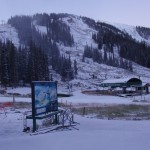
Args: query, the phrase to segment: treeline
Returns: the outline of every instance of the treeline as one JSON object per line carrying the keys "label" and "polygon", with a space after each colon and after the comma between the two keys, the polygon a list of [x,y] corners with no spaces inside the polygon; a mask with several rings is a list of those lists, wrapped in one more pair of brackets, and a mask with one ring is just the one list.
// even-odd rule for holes
{"label": "treeline", "polygon": [[106,50],[104,47],[104,53],[100,52],[102,51],[97,49],[98,48],[93,48],[86,45],[84,49],[83,60],[82,58],[83,63],[85,61],[85,57],[90,58],[92,58],[94,62],[96,62],[100,64],[106,64],[114,67],[118,67],[129,70],[129,71],[133,71],[132,64],[132,62],[124,59],[120,57],[121,58],[118,58],[114,57],[114,53],[111,52]]}
{"label": "treeline", "polygon": [[74,65],[72,65],[70,57],[67,58],[66,56],[61,56],[58,49],[53,49],[53,54],[50,60],[49,61],[48,57],[45,53],[41,48],[36,46],[36,44],[32,41],[30,41],[30,43],[28,47],[22,47],[16,48],[12,42],[8,40],[5,42],[0,41],[0,80],[2,85],[6,87],[7,86],[11,86],[15,87],[19,85],[24,85],[29,84],[33,81],[47,81],[51,80],[50,78],[51,70],[49,70],[49,65],[51,60],[52,68],[62,76],[62,80],[69,80],[73,79],[76,74],[77,76],[77,65],[75,60]]}
{"label": "treeline", "polygon": [[[58,42],[66,46],[73,46],[74,42],[73,37],[70,33],[70,27],[63,23],[62,18],[66,16],[68,14],[50,14],[50,15],[43,13],[45,14],[37,14],[32,17],[30,16],[17,16],[11,17],[8,21],[9,24],[17,29],[19,38],[20,40],[20,44],[24,47],[30,47],[31,41],[30,43],[31,39],[33,44],[34,42],[34,46],[39,47],[42,53],[47,56],[48,62],[48,66],[52,66],[52,68],[55,72],[60,74],[62,76],[62,80],[71,79],[75,78],[74,77],[74,66],[71,61],[71,59],[61,55],[59,49],[57,45]],[[46,30],[46,33],[43,33],[40,29],[39,31],[38,25],[40,26],[44,26]],[[30,74],[34,74],[34,73],[33,69],[30,73]],[[28,82],[30,80],[28,80],[24,82]],[[66,71],[69,70],[69,73]],[[44,59],[44,58],[45,57],[41,58]],[[25,51],[27,50],[22,50]]]}
{"label": "treeline", "polygon": [[[62,20],[63,15],[58,14],[51,14],[49,15],[45,13],[43,14],[37,14],[32,17],[30,16],[16,16],[12,17],[8,20],[8,24],[10,24],[17,29],[19,38],[21,44],[28,45],[32,37],[33,42],[37,45],[39,46],[40,45],[42,49],[47,50],[49,50],[49,46],[51,46],[52,42],[58,42],[63,44],[66,46],[71,46],[74,44],[74,40],[72,35],[70,33],[70,27],[65,24]],[[45,34],[38,30],[36,28],[37,25],[44,26],[45,26],[46,30],[47,30],[47,34]]]}
{"label": "treeline", "polygon": [[48,60],[47,56],[44,53],[44,52],[31,41],[30,44],[30,45],[28,48],[24,47],[25,48],[19,47],[18,49],[14,46],[12,42],[7,40],[8,41],[4,42],[0,41],[0,80],[2,85],[5,86],[17,86],[20,84],[31,83],[31,81],[40,80],[49,80]]}
{"label": "treeline", "polygon": [[143,27],[137,26],[136,25],[136,30],[140,35],[141,36],[146,39],[149,40],[150,36],[150,28]]}
{"label": "treeline", "polygon": [[56,42],[62,43],[66,46],[73,46],[74,42],[73,36],[70,33],[70,27],[65,24],[62,20],[62,18],[63,18],[68,14],[58,14],[52,13],[49,15],[45,13],[43,14],[37,14],[33,16],[33,21],[36,20],[36,22],[38,25],[45,26],[47,29],[47,35],[49,39],[51,39]]}
{"label": "treeline", "polygon": [[76,66],[72,65],[72,63],[69,55],[69,57],[64,56],[66,55],[61,55],[59,50],[56,44],[55,45],[54,43],[53,48],[51,52],[51,57],[49,58],[50,62],[50,66],[51,65],[53,70],[54,70],[61,75],[63,81],[68,80],[70,80],[74,78],[76,74],[77,74],[75,70],[76,70],[77,63]]}
{"label": "treeline", "polygon": [[103,45],[104,46],[106,47],[104,48],[113,53],[114,49],[114,47],[117,47],[120,57],[133,61],[143,66],[150,68],[150,47],[144,42],[139,42],[132,38],[132,37],[116,28],[106,24],[107,23],[97,23],[98,33],[92,35],[93,40],[97,43],[98,43],[98,49],[102,49]]}
{"label": "treeline", "polygon": [[96,27],[96,23],[95,20],[87,17],[82,17],[83,22],[85,23],[90,27],[94,29],[96,29],[97,25]]}

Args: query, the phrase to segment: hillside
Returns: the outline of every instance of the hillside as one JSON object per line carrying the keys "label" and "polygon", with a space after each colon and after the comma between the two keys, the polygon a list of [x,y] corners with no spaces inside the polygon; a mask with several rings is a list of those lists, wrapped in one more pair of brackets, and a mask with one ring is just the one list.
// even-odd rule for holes
{"label": "hillside", "polygon": [[[105,79],[114,78],[120,78],[124,77],[131,76],[141,77],[145,82],[149,82],[150,74],[149,63],[150,49],[148,45],[150,44],[150,35],[144,35],[144,33],[149,33],[149,29],[142,30],[142,28],[126,25],[97,22],[91,19],[85,17],[81,17],[73,15],[63,14],[52,14],[50,17],[46,14],[37,14],[32,17],[33,18],[27,17],[25,18],[30,22],[31,20],[31,29],[23,25],[21,29],[15,21],[16,18],[21,20],[23,17],[19,18],[19,16],[10,19],[7,24],[0,25],[0,36],[1,40],[8,39],[12,41],[17,48],[19,44],[22,45],[27,45],[28,41],[29,41],[30,31],[31,30],[33,34],[32,34],[35,44],[42,47],[50,56],[52,52],[45,45],[49,44],[52,49],[54,48],[50,44],[55,42],[60,52],[60,55],[64,55],[66,58],[70,58],[73,66],[74,61],[77,61],[77,66],[78,74],[74,76],[74,80],[71,81],[74,83],[81,83],[81,85],[89,87],[90,86],[95,85]],[[115,61],[117,61],[119,65],[106,62],[105,61],[101,62],[94,61],[92,57],[85,57],[83,62],[83,57],[85,49],[85,46],[92,47],[91,50],[97,49],[100,54],[104,57],[105,52],[109,61],[111,57]],[[51,73],[53,74],[53,78],[60,81],[61,79],[59,71],[58,73],[59,68],[53,67],[53,64],[49,64],[52,66]],[[123,62],[132,63],[132,71],[120,65],[121,59]],[[142,52],[143,59],[139,61],[138,54],[136,57],[132,57],[137,54],[133,51],[138,49],[137,53]],[[122,51],[122,53],[120,52],[122,47],[123,49],[126,44],[129,43],[128,45],[132,45],[132,47],[127,46],[126,52]],[[144,50],[146,54],[143,54],[142,50],[142,46],[145,48]],[[48,38],[51,39],[51,43],[46,42]],[[104,40],[107,32],[109,36]],[[102,37],[103,39],[102,43],[99,42]],[[115,37],[117,41],[113,41]],[[25,31],[28,34],[24,35]],[[110,44],[111,48],[107,45]],[[92,37],[96,36],[96,39]],[[126,39],[126,43],[123,43]],[[95,75],[93,79],[93,74]],[[120,41],[123,41],[122,44]],[[24,32],[23,30],[26,28]],[[142,44],[144,43],[144,47]],[[112,37],[112,39],[109,38]]]}

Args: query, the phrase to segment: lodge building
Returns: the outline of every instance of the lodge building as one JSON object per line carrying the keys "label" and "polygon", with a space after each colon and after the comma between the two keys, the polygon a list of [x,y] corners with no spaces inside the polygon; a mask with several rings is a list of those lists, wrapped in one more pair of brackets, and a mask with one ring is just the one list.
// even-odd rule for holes
{"label": "lodge building", "polygon": [[103,80],[105,81],[101,82],[100,87],[107,88],[105,87],[109,87],[109,89],[113,89],[120,88],[122,89],[122,93],[132,92],[141,93],[139,92],[144,93],[142,92],[147,93],[149,93],[149,84],[147,83],[142,83],[142,81],[138,78],[124,78],[120,79],[115,79]]}

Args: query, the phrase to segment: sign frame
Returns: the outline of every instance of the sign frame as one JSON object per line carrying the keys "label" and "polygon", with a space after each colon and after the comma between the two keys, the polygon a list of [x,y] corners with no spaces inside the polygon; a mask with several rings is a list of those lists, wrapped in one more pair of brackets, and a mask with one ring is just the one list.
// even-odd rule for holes
{"label": "sign frame", "polygon": [[36,131],[36,116],[47,114],[47,113],[52,112],[58,111],[58,105],[57,88],[57,82],[55,81],[32,81],[31,85],[32,99],[32,110],[33,126],[33,132]]}

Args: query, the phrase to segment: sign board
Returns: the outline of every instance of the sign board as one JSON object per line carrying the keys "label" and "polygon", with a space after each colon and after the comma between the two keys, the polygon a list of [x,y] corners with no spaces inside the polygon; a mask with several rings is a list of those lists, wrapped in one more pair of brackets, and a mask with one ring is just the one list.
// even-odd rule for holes
{"label": "sign board", "polygon": [[42,82],[38,81],[34,81],[33,83],[32,81],[32,115],[35,116],[46,113],[56,111],[58,110],[58,106],[57,89],[57,82],[41,81]]}

